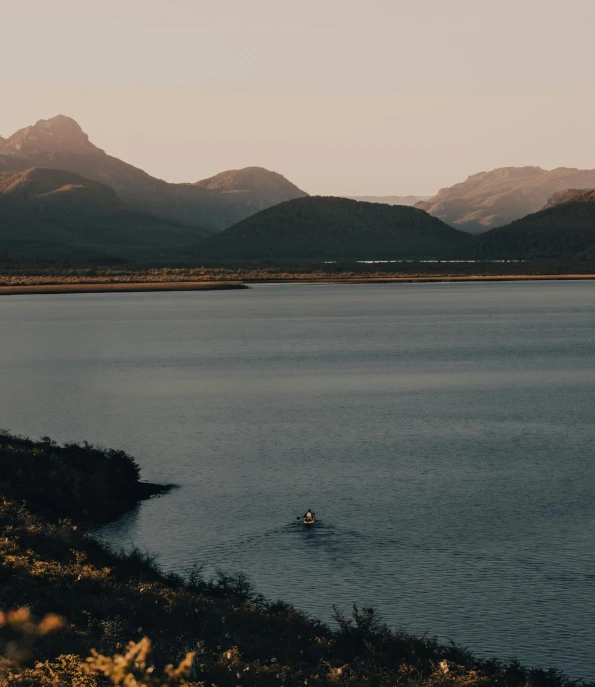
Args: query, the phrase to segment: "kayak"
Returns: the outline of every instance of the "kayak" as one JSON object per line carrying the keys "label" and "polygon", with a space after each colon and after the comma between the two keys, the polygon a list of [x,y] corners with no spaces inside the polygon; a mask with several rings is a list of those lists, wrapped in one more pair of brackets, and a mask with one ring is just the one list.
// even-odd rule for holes
{"label": "kayak", "polygon": [[314,524],[316,520],[314,514],[312,517],[308,518],[309,517],[304,517],[303,521],[304,525],[312,525]]}

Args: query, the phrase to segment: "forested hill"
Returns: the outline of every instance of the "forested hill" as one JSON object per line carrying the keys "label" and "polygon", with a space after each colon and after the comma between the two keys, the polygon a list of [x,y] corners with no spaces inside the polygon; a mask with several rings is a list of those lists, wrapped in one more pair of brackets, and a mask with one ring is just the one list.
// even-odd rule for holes
{"label": "forested hill", "polygon": [[583,260],[595,258],[595,190],[581,192],[566,201],[522,218],[506,226],[491,230],[476,237],[473,242],[474,255],[480,259],[558,259]]}
{"label": "forested hill", "polygon": [[249,217],[219,234],[206,239],[192,249],[197,258],[210,260],[265,259],[279,260],[294,259],[373,259],[444,258],[465,251],[470,239],[466,233],[452,228],[423,211],[410,207],[361,202],[343,198],[314,196],[287,201]]}

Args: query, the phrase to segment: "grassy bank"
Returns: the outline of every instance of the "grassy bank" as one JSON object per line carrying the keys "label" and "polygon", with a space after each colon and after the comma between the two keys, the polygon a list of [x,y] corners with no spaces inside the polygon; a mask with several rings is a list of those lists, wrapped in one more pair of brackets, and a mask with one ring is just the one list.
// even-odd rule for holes
{"label": "grassy bank", "polygon": [[374,281],[428,281],[547,278],[595,278],[595,262],[534,261],[530,262],[411,262],[366,264],[356,263],[321,263],[309,262],[278,264],[257,264],[217,265],[198,267],[139,267],[133,266],[93,267],[65,267],[46,265],[38,268],[31,266],[0,266],[0,289],[7,294],[8,288],[41,286],[46,287],[57,286],[56,292],[87,284],[90,291],[147,289],[151,290],[184,288],[176,285],[184,283],[191,288],[241,288],[242,283],[290,281],[304,282],[333,281],[359,282]]}
{"label": "grassy bank", "polygon": [[[109,673],[116,684],[138,685],[177,684],[179,676],[156,681],[150,665],[138,659],[144,645],[138,645],[132,658],[110,662],[109,656],[124,653],[127,642],[151,638],[155,665],[176,664],[190,651],[195,655],[187,665],[190,684],[213,686],[322,685],[433,686],[566,687],[577,684],[552,671],[529,670],[513,662],[478,659],[457,646],[444,646],[430,638],[392,632],[382,624],[371,609],[356,609],[347,618],[339,613],[334,630],[281,602],[270,602],[255,594],[244,576],[220,572],[215,579],[205,580],[196,568],[183,577],[161,573],[148,556],[136,551],[126,554],[114,553],[85,534],[82,525],[104,520],[100,505],[117,513],[127,492],[124,486],[138,484],[138,465],[123,452],[96,449],[87,445],[59,447],[48,440],[33,442],[4,434],[0,462],[3,478],[0,489],[0,610],[26,606],[29,611],[19,620],[0,622],[0,653],[9,656],[0,666],[0,684],[99,687]],[[29,630],[35,641],[32,657],[15,652],[15,625],[28,623],[28,612],[39,618],[55,613],[64,619],[56,632]],[[84,661],[94,648],[107,658]],[[131,491],[128,506],[134,506],[139,495]]]}

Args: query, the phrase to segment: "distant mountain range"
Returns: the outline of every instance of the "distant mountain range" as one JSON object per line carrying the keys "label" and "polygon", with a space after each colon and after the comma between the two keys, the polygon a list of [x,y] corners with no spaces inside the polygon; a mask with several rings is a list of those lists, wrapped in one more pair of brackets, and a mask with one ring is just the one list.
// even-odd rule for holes
{"label": "distant mountain range", "polygon": [[392,195],[388,196],[344,196],[347,198],[358,201],[365,202],[380,203],[392,205],[397,205],[412,206],[421,201],[425,201],[429,200],[430,196],[417,196],[413,195],[401,196]]}
{"label": "distant mountain range", "polygon": [[207,238],[190,251],[197,259],[212,260],[363,259],[432,258],[450,256],[465,249],[469,236],[422,211],[409,207],[355,201],[350,199],[333,197],[309,197],[284,202],[250,217],[216,235]]}
{"label": "distant mountain range", "polygon": [[472,175],[465,181],[448,188],[441,189],[438,194],[428,200],[417,203],[415,207],[426,211],[450,225],[472,233],[480,233],[495,227],[506,225],[513,221],[542,209],[554,193],[567,189],[588,188],[595,188],[595,170],[581,170],[569,168],[559,168],[549,171],[536,167],[508,167]]}
{"label": "distant mountain range", "polygon": [[310,197],[281,175],[259,167],[227,171],[198,182],[172,185],[116,158],[93,145],[76,121],[61,115],[22,129],[8,138],[0,138],[0,255],[30,258],[131,259],[141,262],[270,260],[439,259],[455,258],[506,259],[595,259],[595,170],[558,169],[548,172],[537,167],[505,168],[475,175],[410,208],[417,196],[363,196],[359,200],[329,197]]}
{"label": "distant mountain range", "polygon": [[213,231],[220,230],[276,202],[308,195],[279,174],[257,167],[231,171],[210,179],[194,183],[172,184],[151,176],[142,170],[109,155],[91,143],[76,121],[60,114],[52,119],[38,121],[35,125],[21,129],[8,138],[0,140],[0,171],[21,171],[35,166],[70,171],[112,187],[121,199],[149,213],[163,218]]}

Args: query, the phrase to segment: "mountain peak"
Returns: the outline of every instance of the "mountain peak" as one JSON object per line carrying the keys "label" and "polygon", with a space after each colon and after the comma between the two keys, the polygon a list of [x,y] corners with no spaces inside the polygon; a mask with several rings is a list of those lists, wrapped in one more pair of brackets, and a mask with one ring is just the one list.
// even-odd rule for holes
{"label": "mountain peak", "polygon": [[253,198],[257,208],[262,209],[290,199],[304,197],[308,195],[280,174],[258,166],[253,166],[245,168],[225,171],[206,179],[199,181],[195,185],[223,193],[231,193],[248,195]]}
{"label": "mountain peak", "polygon": [[75,136],[82,136],[88,139],[87,135],[82,130],[79,124],[72,118],[65,115],[60,114],[49,119],[42,119],[37,121],[33,127],[53,133],[60,133]]}
{"label": "mountain peak", "polygon": [[8,153],[23,155],[63,152],[87,152],[91,150],[98,150],[89,140],[88,136],[83,131],[78,123],[73,119],[64,115],[58,115],[52,118],[38,120],[35,125],[26,127],[16,132],[7,139],[0,141],[0,151]]}

